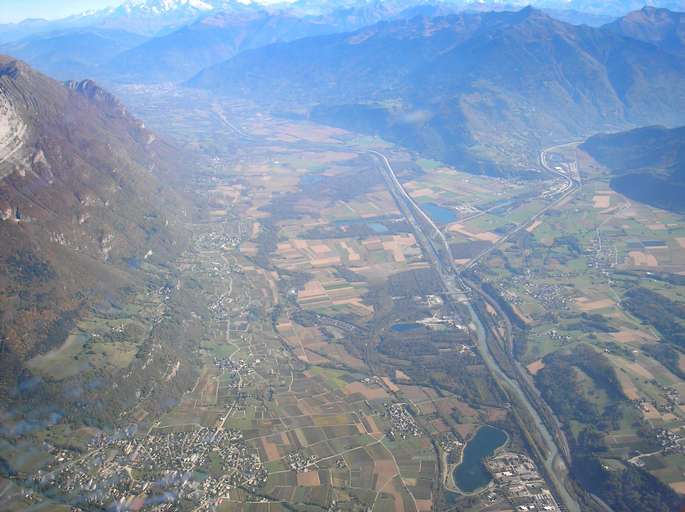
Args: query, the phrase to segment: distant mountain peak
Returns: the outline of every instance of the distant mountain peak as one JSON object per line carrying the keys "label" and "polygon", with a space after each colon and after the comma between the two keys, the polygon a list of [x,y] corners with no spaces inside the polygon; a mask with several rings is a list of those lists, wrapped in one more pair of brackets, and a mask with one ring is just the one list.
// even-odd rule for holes
{"label": "distant mountain peak", "polygon": [[210,11],[215,8],[213,5],[202,0],[130,0],[120,7],[129,12],[136,10],[140,10],[147,11],[151,13],[159,13],[168,12],[184,8],[189,8],[201,11]]}

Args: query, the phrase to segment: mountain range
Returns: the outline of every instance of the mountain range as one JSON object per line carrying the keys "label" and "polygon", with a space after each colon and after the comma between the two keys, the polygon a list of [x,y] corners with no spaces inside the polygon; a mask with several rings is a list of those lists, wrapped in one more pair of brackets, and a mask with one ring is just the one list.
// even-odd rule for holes
{"label": "mountain range", "polygon": [[303,39],[243,52],[225,63],[206,69],[187,83],[223,94],[253,97],[261,102],[309,105],[312,117],[316,120],[386,137],[448,162],[468,165],[476,171],[501,172],[501,165],[491,166],[492,161],[520,167],[528,166],[542,145],[589,134],[634,125],[654,124],[677,125],[685,116],[685,59],[654,44],[623,35],[612,25],[596,28],[566,24],[535,9],[527,8],[514,12],[465,13],[437,18],[420,17],[381,23],[354,32]]}
{"label": "mountain range", "polygon": [[[428,3],[424,0],[350,0],[346,1],[304,0],[266,5],[235,0],[131,0],[121,6],[85,13],[56,21],[30,20],[17,24],[0,26],[0,52],[20,58],[43,72],[60,79],[93,77],[99,80],[119,82],[170,82],[187,80],[204,68],[220,63],[245,50],[307,37],[353,31],[380,22],[423,16],[444,16],[464,11],[479,12],[510,9],[529,2],[512,1],[508,3],[449,0]],[[610,22],[625,11],[626,2],[604,2],[601,9],[592,2],[543,0],[534,3],[545,8],[547,13],[556,19],[578,25],[599,26]],[[639,36],[637,20],[626,20],[623,27],[616,27],[617,31],[625,30],[627,35]],[[684,3],[679,1],[661,1],[663,5],[675,6]]]}
{"label": "mountain range", "polygon": [[[119,81],[135,81],[150,82],[186,80],[205,68],[224,61],[247,49],[259,48],[274,43],[291,41],[305,37],[339,32],[358,28],[368,23],[370,15],[356,12],[335,13],[324,16],[309,16],[299,17],[287,12],[269,12],[265,10],[246,10],[242,12],[222,12],[206,16],[195,22],[163,36],[153,38],[140,45],[119,54],[103,67],[102,73]],[[377,17],[371,17],[373,23],[382,17],[376,12]]]}
{"label": "mountain range", "polygon": [[369,14],[369,22],[378,21],[378,13],[396,13],[409,9],[421,8],[428,5],[455,12],[466,11],[514,10],[530,5],[553,12],[583,14],[589,21],[593,15],[599,19],[609,17],[616,18],[647,5],[678,11],[685,10],[685,0],[607,0],[600,2],[589,0],[364,0],[287,0],[261,3],[254,0],[129,0],[118,6],[85,12],[56,20],[28,19],[18,23],[0,24],[0,43],[15,41],[35,34],[87,27],[116,29],[147,36],[162,35],[189,24],[208,14],[268,10],[272,12],[288,12],[297,17],[328,15],[333,12],[365,12]]}

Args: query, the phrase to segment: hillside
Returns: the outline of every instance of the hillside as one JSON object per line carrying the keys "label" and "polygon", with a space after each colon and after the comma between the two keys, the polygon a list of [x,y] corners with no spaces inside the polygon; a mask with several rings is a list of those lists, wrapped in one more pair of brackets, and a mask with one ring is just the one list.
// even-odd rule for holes
{"label": "hillside", "polygon": [[229,95],[245,95],[264,101],[310,105],[314,119],[384,136],[451,163],[466,164],[474,171],[501,172],[509,168],[526,168],[533,161],[540,146],[600,131],[638,124],[677,124],[685,112],[685,60],[649,44],[616,34],[612,30],[570,25],[553,19],[538,10],[527,8],[517,12],[467,13],[452,16],[383,22],[351,33],[305,39],[246,52],[198,74],[188,84]]}
{"label": "hillside", "polygon": [[599,163],[609,169],[614,176],[611,182],[612,188],[634,200],[646,203],[656,207],[681,213],[685,212],[685,128],[669,129],[657,126],[638,129],[620,133],[597,135],[587,140],[580,148],[591,156]]}
{"label": "hillside", "polygon": [[3,242],[0,246],[0,336],[4,378],[12,378],[7,366],[19,369],[27,359],[59,345],[77,320],[96,304],[104,300],[115,303],[135,289],[141,261],[163,264],[180,251],[185,243],[184,219],[188,206],[169,185],[178,180],[183,158],[175,149],[157,139],[112,96],[90,81],[61,84],[8,57],[0,59],[0,238]]}

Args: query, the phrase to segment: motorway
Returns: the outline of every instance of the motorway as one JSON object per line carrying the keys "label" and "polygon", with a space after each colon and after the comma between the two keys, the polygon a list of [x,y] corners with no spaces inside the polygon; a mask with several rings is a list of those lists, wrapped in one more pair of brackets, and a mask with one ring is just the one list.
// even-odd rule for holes
{"label": "motorway", "polygon": [[[381,163],[381,172],[394,198],[403,214],[414,230],[417,238],[439,276],[452,306],[456,308],[460,305],[468,310],[478,350],[489,371],[509,398],[518,416],[524,415],[529,421],[519,423],[524,430],[533,426],[536,430],[535,435],[529,432],[531,438],[544,445],[538,447],[540,461],[543,465],[548,480],[564,508],[570,512],[580,512],[580,506],[567,487],[570,480],[568,467],[562,452],[555,441],[555,436],[550,431],[534,405],[518,381],[508,376],[493,356],[488,345],[488,337],[484,324],[471,303],[467,287],[454,266],[449,245],[443,233],[409,195],[398,180],[392,167],[386,156],[376,151],[369,152]],[[562,200],[575,189],[572,179],[568,187],[562,191]],[[425,233],[422,223],[434,233],[432,237]],[[546,209],[535,217],[542,215]],[[516,232],[524,227],[520,226]]]}

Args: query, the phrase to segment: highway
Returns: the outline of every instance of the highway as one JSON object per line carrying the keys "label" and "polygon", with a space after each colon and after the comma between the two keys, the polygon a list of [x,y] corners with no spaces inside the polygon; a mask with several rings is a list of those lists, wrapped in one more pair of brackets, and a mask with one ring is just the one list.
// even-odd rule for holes
{"label": "highway", "polygon": [[[381,163],[380,170],[401,211],[414,230],[417,238],[439,276],[452,306],[457,309],[459,304],[466,308],[470,316],[470,323],[479,353],[491,374],[509,398],[524,431],[533,426],[537,432],[529,432],[530,438],[537,441],[539,458],[544,467],[545,474],[565,510],[572,512],[580,512],[581,508],[577,500],[569,491],[566,484],[570,482],[569,469],[562,453],[555,441],[555,437],[550,431],[534,405],[518,381],[508,376],[500,366],[491,352],[484,324],[470,302],[467,284],[462,280],[454,266],[449,245],[443,233],[410,196],[399,182],[387,156],[372,150],[371,154]],[[422,227],[421,221],[433,231],[433,236],[427,235]],[[571,180],[570,189],[565,189],[561,195],[565,196],[573,191],[574,187]],[[545,209],[537,215],[543,215]],[[516,231],[522,230],[523,224]],[[436,247],[439,243],[443,248]]]}

